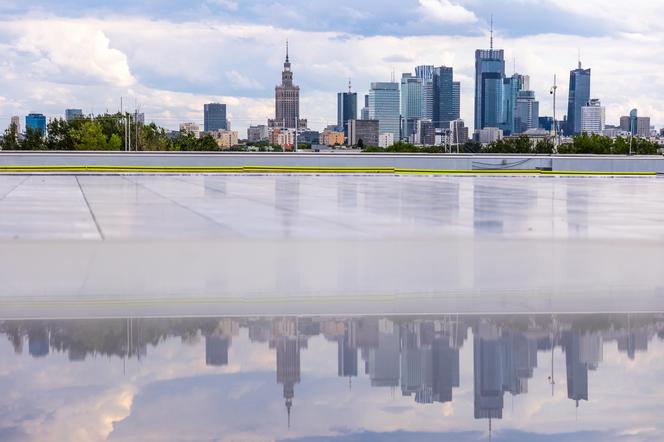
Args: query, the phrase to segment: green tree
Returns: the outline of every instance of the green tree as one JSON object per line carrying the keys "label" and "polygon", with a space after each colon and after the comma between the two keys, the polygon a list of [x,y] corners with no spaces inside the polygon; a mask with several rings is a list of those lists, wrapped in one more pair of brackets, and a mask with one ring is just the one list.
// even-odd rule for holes
{"label": "green tree", "polygon": [[19,147],[20,150],[45,150],[45,145],[43,136],[40,130],[38,129],[27,128],[26,131],[25,138],[20,142]]}
{"label": "green tree", "polygon": [[123,146],[123,142],[121,138],[118,134],[112,134],[106,145],[106,150],[112,150],[117,151],[122,150]]}
{"label": "green tree", "polygon": [[72,130],[71,136],[74,141],[75,150],[107,150],[107,139],[103,132],[101,124],[93,120],[87,120],[79,128]]}
{"label": "green tree", "polygon": [[2,140],[0,140],[0,150],[19,150],[20,148],[16,126],[14,124],[10,124],[10,125],[5,131]]}
{"label": "green tree", "polygon": [[164,129],[159,127],[153,123],[142,126],[139,132],[139,144],[142,150],[151,151],[165,151],[172,150],[172,144]]}
{"label": "green tree", "polygon": [[209,134],[207,134],[197,140],[196,147],[196,151],[216,151],[220,150],[219,146],[214,138]]}
{"label": "green tree", "polygon": [[535,153],[540,154],[552,154],[553,152],[554,147],[553,143],[550,138],[546,138],[538,141],[535,147]]}
{"label": "green tree", "polygon": [[61,118],[56,118],[49,121],[47,128],[46,148],[49,150],[58,150],[65,151],[74,149],[74,142],[71,136],[71,129],[67,121]]}

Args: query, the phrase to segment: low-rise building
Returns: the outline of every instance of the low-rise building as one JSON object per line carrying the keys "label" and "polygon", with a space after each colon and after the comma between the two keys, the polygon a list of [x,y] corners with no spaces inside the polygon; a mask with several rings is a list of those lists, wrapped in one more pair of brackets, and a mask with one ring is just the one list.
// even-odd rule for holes
{"label": "low-rise building", "polygon": [[487,145],[500,140],[503,138],[503,132],[501,129],[494,127],[487,127],[482,129],[477,129],[475,132],[475,140],[484,145]]}
{"label": "low-rise building", "polygon": [[350,120],[349,125],[349,144],[353,146],[360,144],[364,146],[378,146],[379,142],[379,124],[378,120],[356,120]]}
{"label": "low-rise building", "polygon": [[217,130],[208,133],[214,138],[221,150],[227,150],[234,146],[238,146],[238,132],[229,130]]}
{"label": "low-rise building", "polygon": [[602,106],[600,100],[596,99],[592,99],[585,105],[581,107],[581,133],[596,134],[602,133],[605,127],[605,107]]}
{"label": "low-rise building", "polygon": [[322,144],[330,146],[343,145],[345,140],[344,131],[331,130],[330,128],[326,128],[320,135],[320,144]]}
{"label": "low-rise building", "polygon": [[278,145],[286,151],[292,151],[294,148],[296,133],[295,129],[281,128],[273,128],[270,132],[269,140],[272,145]]}
{"label": "low-rise building", "polygon": [[394,143],[394,134],[391,132],[387,132],[385,133],[379,134],[378,145],[382,148],[386,148],[392,146]]}
{"label": "low-rise building", "polygon": [[200,128],[199,124],[194,122],[186,122],[180,124],[180,132],[186,134],[190,134],[194,135],[195,138],[200,138],[201,131]]}
{"label": "low-rise building", "polygon": [[258,142],[265,141],[269,140],[269,130],[267,125],[257,125],[248,127],[247,132],[247,142]]}

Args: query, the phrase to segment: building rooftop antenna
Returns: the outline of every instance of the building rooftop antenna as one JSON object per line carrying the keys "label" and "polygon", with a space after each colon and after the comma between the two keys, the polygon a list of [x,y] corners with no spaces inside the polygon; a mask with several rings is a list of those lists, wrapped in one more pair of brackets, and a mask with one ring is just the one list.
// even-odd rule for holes
{"label": "building rooftop antenna", "polygon": [[286,63],[290,62],[289,61],[289,43],[287,38],[286,43]]}
{"label": "building rooftop antenna", "polygon": [[491,15],[490,24],[490,49],[493,50],[493,14]]}
{"label": "building rooftop antenna", "polygon": [[581,55],[581,51],[579,47],[578,52],[578,68],[581,69],[582,69]]}
{"label": "building rooftop antenna", "polygon": [[348,89],[350,95],[352,87],[351,79],[349,76]]}

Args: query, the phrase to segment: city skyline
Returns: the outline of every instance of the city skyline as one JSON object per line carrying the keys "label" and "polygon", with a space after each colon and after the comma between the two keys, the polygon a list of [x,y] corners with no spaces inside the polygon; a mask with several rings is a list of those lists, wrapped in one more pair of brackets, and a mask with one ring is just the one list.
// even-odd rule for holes
{"label": "city skyline", "polygon": [[[639,29],[629,20],[632,14],[612,19],[614,29],[599,27],[592,19],[591,6],[571,6],[561,2],[543,2],[533,6],[534,12],[558,11],[561,18],[538,28],[519,18],[519,6],[508,1],[501,6],[516,13],[516,17],[507,18],[503,10],[489,11],[465,2],[422,1],[414,3],[413,15],[403,28],[389,32],[385,27],[387,16],[376,15],[366,29],[332,31],[324,26],[317,32],[308,24],[297,25],[286,21],[284,27],[274,27],[265,39],[266,18],[244,16],[226,27],[233,17],[244,15],[249,6],[235,4],[229,12],[213,13],[224,8],[209,1],[206,6],[214,11],[204,18],[195,8],[179,15],[161,10],[130,10],[121,3],[114,15],[96,14],[100,7],[93,2],[74,15],[59,17],[43,8],[26,9],[15,3],[0,8],[2,53],[7,61],[0,72],[4,81],[13,85],[0,94],[0,125],[7,126],[12,115],[42,112],[48,117],[63,116],[66,108],[82,108],[86,114],[117,110],[120,96],[132,107],[136,102],[148,120],[173,130],[183,121],[203,122],[203,103],[226,102],[233,129],[243,133],[250,124],[262,124],[275,113],[273,92],[282,66],[284,41],[290,40],[292,61],[301,89],[301,115],[308,117],[310,128],[320,130],[336,121],[336,94],[345,90],[349,76],[360,98],[368,91],[371,82],[389,81],[393,70],[398,78],[418,65],[453,66],[456,80],[461,81],[461,116],[468,126],[473,126],[474,50],[489,47],[489,16],[494,11],[494,47],[505,50],[506,76],[511,76],[514,71],[531,77],[531,86],[540,101],[540,115],[552,115],[549,91],[555,73],[563,80],[577,64],[579,47],[584,67],[593,68],[592,93],[606,108],[606,124],[615,124],[634,107],[659,127],[664,123],[664,113],[658,105],[664,97],[656,85],[663,82],[655,55],[662,29],[658,23],[646,20]],[[559,80],[558,118],[566,113],[567,84]],[[358,24],[370,20],[346,11]],[[436,24],[451,24],[443,35]],[[184,61],[175,65],[170,62],[175,55]],[[659,6],[644,4],[656,14]],[[453,14],[439,14],[440,10],[457,11]],[[302,15],[312,11],[300,5]],[[208,52],[220,55],[203,57]]]}

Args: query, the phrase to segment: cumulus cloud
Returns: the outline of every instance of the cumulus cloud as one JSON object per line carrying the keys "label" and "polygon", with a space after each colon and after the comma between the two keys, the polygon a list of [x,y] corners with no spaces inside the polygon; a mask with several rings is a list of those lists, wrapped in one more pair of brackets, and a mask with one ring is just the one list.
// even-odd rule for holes
{"label": "cumulus cloud", "polygon": [[27,20],[8,23],[6,29],[20,37],[13,43],[13,50],[19,52],[22,59],[30,61],[30,68],[28,72],[31,76],[41,78],[58,78],[64,81],[68,79],[75,82],[100,82],[122,86],[129,86],[135,82],[130,70],[126,55],[118,49],[111,48],[108,36],[101,30],[92,25],[80,20],[74,21]]}
{"label": "cumulus cloud", "polygon": [[441,23],[450,23],[454,24],[467,23],[472,23],[477,21],[475,14],[462,6],[449,0],[419,0],[420,9],[422,14],[425,19],[431,19]]}

